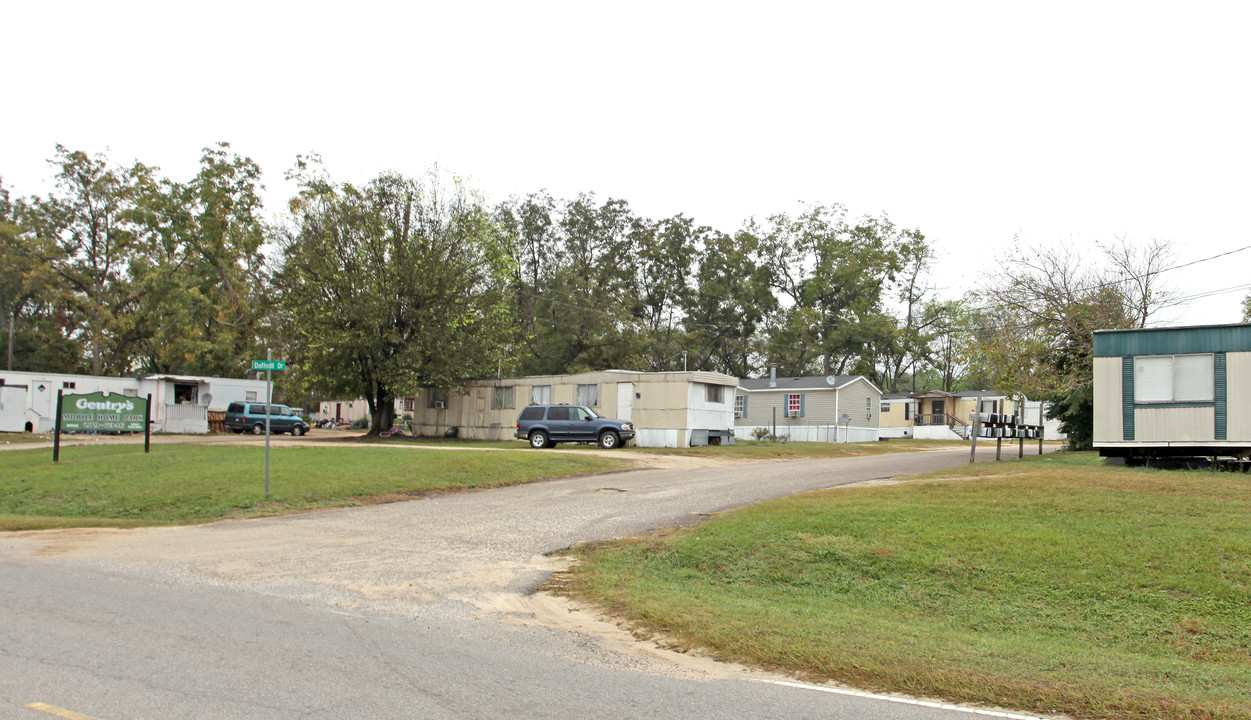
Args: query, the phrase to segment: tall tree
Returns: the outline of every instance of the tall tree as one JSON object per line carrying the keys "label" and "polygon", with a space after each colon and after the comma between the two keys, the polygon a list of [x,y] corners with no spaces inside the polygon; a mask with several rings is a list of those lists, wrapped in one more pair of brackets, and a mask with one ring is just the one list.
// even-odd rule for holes
{"label": "tall tree", "polygon": [[56,191],[43,199],[32,200],[26,218],[29,227],[48,248],[56,248],[56,255],[42,258],[55,268],[69,317],[65,326],[69,337],[81,343],[86,367],[94,374],[121,373],[131,370],[137,293],[128,279],[128,270],[135,252],[138,230],[135,220],[136,199],[153,181],[152,169],[138,163],[128,168],[115,168],[104,154],[92,156],[57,145],[55,158],[50,161],[56,169]]}
{"label": "tall tree", "polygon": [[683,324],[690,339],[697,367],[723,372],[738,377],[749,377],[760,370],[763,342],[762,330],[766,321],[777,309],[777,301],[771,290],[768,268],[757,259],[761,241],[745,229],[734,236],[713,232],[704,237],[695,278],[695,287],[688,297]]}
{"label": "tall tree", "polygon": [[142,363],[148,370],[213,375],[239,375],[249,370],[248,361],[257,356],[258,324],[268,281],[262,247],[269,234],[262,218],[260,169],[253,160],[232,154],[226,142],[204,149],[199,173],[187,183],[163,181],[139,200],[146,231],[131,265],[131,275],[139,292],[138,349]]}
{"label": "tall tree", "polygon": [[516,270],[505,237],[478,199],[458,181],[450,188],[443,186],[435,170],[427,182],[385,173],[362,187],[335,183],[302,158],[294,175],[301,187],[291,204],[293,220],[282,241],[282,265],[275,278],[289,341],[290,383],[299,389],[333,395],[364,396],[370,405],[374,434],[392,426],[395,398],[422,388],[459,389],[470,379],[495,374],[513,334],[514,304],[507,290]]}
{"label": "tall tree", "polygon": [[1250,293],[1242,300],[1242,322],[1251,322],[1251,293]]}
{"label": "tall tree", "polygon": [[825,374],[873,368],[873,346],[893,330],[882,304],[883,291],[900,269],[899,232],[887,217],[865,217],[853,222],[848,221],[846,208],[836,204],[829,206],[812,206],[794,219],[782,213],[771,218],[761,244],[777,291],[785,297],[788,306],[770,344],[771,359],[797,375],[815,370]]}

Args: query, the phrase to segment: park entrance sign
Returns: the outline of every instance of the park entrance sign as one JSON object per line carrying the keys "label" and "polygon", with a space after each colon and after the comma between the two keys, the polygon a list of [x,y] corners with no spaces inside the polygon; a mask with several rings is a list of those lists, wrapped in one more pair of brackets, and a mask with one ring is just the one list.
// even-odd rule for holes
{"label": "park entrance sign", "polygon": [[101,392],[80,395],[64,395],[62,399],[61,416],[61,431],[141,432],[145,431],[147,416],[147,401],[142,398],[106,394]]}
{"label": "park entrance sign", "polygon": [[144,436],[144,453],[150,452],[150,417],[151,395],[142,398],[99,392],[80,394],[68,394],[58,391],[53,452],[53,463],[59,462],[61,434],[65,432],[142,432]]}

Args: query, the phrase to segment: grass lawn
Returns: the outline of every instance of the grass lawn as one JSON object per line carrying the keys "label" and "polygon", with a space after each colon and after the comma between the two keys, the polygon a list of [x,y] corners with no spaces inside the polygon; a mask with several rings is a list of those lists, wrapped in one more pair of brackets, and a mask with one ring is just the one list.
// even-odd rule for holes
{"label": "grass lawn", "polygon": [[270,497],[264,498],[264,447],[199,444],[159,444],[146,456],[139,445],[63,446],[59,464],[51,463],[51,450],[11,450],[0,453],[0,530],[34,529],[77,526],[124,526],[194,523],[235,516],[263,515],[391,500],[436,491],[513,485],[537,479],[620,469],[631,465],[628,459],[521,452],[510,453],[309,446],[275,448],[271,450]]}
{"label": "grass lawn", "polygon": [[1009,463],[985,463],[935,474],[955,480],[837,489],[795,496],[730,512],[695,528],[574,549],[583,561],[550,587],[598,604],[681,647],[702,649],[724,659],[872,689],[1089,718],[1251,718],[1251,477],[1198,471],[1154,471],[1103,467],[1093,454],[1069,453]]}

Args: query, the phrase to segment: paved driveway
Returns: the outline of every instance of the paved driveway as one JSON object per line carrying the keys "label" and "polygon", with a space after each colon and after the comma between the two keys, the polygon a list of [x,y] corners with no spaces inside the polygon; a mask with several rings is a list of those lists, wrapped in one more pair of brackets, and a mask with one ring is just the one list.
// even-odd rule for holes
{"label": "paved driveway", "polygon": [[547,555],[574,544],[697,522],[713,513],[770,497],[967,463],[967,449],[845,459],[760,463],[729,467],[637,471],[576,478],[388,505],[178,528],[17,533],[0,537],[0,717],[34,717],[25,703],[42,702],[95,717],[446,717],[450,718],[819,717],[931,718],[966,717],[965,713],[774,684],[778,678],[661,651],[535,590],[560,563]]}

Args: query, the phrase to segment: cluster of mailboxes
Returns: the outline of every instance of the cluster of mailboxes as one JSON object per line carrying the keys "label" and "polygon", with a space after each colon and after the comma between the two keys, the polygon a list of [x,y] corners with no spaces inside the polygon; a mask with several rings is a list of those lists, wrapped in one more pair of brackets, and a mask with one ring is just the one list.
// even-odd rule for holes
{"label": "cluster of mailboxes", "polygon": [[1016,415],[993,413],[980,413],[974,418],[978,427],[977,436],[983,438],[1013,438],[1034,439],[1042,437],[1042,426],[1023,424],[1021,415]]}

